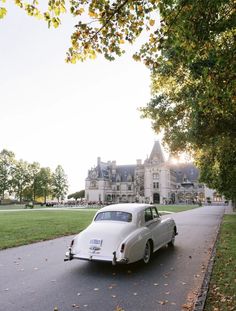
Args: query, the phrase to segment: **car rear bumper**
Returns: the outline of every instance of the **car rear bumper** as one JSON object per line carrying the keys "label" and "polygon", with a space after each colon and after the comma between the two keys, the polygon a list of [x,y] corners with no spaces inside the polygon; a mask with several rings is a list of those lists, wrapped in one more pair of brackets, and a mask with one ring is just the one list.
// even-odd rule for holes
{"label": "car rear bumper", "polygon": [[128,264],[129,260],[126,258],[117,259],[116,254],[116,252],[113,253],[113,256],[104,256],[96,254],[87,254],[89,255],[81,254],[82,255],[76,254],[72,254],[70,251],[66,252],[64,261],[69,261],[75,259],[83,260],[88,261],[96,261],[111,262],[113,265],[118,264]]}

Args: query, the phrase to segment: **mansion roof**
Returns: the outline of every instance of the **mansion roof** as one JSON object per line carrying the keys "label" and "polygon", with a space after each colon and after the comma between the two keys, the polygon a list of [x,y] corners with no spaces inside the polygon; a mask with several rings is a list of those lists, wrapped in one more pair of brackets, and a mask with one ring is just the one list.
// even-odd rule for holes
{"label": "mansion roof", "polygon": [[157,140],[153,147],[151,152],[150,157],[141,164],[141,160],[137,160],[137,164],[125,165],[117,165],[115,161],[102,162],[99,156],[97,160],[97,166],[88,171],[88,178],[97,178],[102,179],[109,180],[113,182],[132,182],[135,178],[136,170],[139,170],[141,168],[145,169],[145,167],[154,167],[160,170],[166,169],[171,171],[171,173],[175,174],[177,183],[193,183],[198,181],[199,175],[199,171],[196,166],[192,163],[181,163],[175,164],[170,161],[165,161],[160,144]]}

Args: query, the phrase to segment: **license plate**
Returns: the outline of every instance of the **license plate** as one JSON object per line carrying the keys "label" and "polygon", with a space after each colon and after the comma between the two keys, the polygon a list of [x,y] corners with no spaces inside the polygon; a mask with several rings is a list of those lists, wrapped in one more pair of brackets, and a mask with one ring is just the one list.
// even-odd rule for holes
{"label": "license plate", "polygon": [[102,245],[102,240],[100,239],[91,239],[89,244],[91,245],[98,246],[98,247]]}

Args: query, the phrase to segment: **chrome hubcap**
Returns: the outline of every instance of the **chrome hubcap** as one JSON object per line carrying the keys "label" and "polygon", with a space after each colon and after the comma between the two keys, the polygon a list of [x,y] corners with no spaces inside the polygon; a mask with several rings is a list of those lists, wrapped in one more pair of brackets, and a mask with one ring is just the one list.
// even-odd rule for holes
{"label": "chrome hubcap", "polygon": [[145,247],[145,250],[143,259],[145,263],[149,263],[148,262],[150,258],[150,244],[148,241]]}

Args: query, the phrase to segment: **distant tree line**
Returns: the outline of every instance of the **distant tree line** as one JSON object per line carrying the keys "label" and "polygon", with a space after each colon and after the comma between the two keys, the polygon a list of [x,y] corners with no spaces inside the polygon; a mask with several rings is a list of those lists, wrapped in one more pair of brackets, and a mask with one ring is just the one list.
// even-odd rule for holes
{"label": "distant tree line", "polygon": [[41,167],[38,162],[29,163],[21,159],[17,160],[14,153],[5,149],[0,152],[0,201],[6,199],[6,194],[13,195],[21,202],[24,201],[31,201],[35,202],[38,200],[46,202],[48,198],[56,198],[58,202],[64,199],[68,190],[68,184],[67,177],[61,165],[57,166],[54,172],[48,167]]}
{"label": "distant tree line", "polygon": [[80,190],[82,191],[74,192],[76,193],[69,194],[67,198],[70,199],[76,199],[74,200],[83,199],[85,196],[85,190]]}

